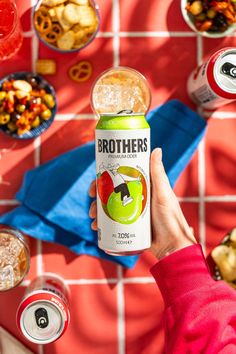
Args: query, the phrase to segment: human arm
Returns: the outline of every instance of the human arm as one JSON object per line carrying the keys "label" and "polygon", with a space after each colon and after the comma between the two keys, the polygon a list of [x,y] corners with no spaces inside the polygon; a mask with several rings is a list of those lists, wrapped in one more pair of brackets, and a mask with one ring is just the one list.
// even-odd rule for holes
{"label": "human arm", "polygon": [[230,354],[236,353],[236,317],[235,313],[236,297],[235,291],[222,282],[215,282],[210,275],[200,245],[197,245],[190,229],[180,209],[179,203],[170,186],[162,164],[160,151],[156,151],[152,154],[151,165],[152,191],[152,223],[153,237],[152,252],[159,260],[151,271],[161,291],[165,304],[165,312],[164,321],[166,340],[165,351],[169,354],[187,353],[192,354],[198,353],[209,354]]}

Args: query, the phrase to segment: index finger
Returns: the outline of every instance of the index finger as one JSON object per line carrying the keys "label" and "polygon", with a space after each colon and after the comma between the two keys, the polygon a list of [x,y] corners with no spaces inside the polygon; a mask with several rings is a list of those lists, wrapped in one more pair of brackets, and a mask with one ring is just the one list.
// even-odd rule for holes
{"label": "index finger", "polygon": [[95,180],[91,183],[89,191],[89,195],[91,198],[95,198],[96,196],[96,180]]}

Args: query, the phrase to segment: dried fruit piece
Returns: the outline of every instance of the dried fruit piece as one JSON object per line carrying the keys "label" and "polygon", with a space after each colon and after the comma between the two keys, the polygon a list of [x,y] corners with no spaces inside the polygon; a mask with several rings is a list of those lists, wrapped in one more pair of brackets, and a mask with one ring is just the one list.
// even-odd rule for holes
{"label": "dried fruit piece", "polygon": [[199,15],[203,10],[202,1],[195,1],[190,5],[189,10],[189,12],[194,15]]}

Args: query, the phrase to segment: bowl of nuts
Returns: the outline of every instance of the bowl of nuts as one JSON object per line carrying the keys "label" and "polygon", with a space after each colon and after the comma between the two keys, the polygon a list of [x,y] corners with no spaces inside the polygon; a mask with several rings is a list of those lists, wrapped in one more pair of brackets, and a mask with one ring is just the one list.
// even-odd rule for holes
{"label": "bowl of nuts", "polygon": [[227,282],[230,286],[236,289],[236,228],[233,228],[223,239],[220,244],[211,251],[210,258],[211,256],[210,263],[210,267],[213,274],[215,280],[223,280]]}
{"label": "bowl of nuts", "polygon": [[5,133],[17,139],[29,139],[37,137],[45,131],[53,122],[57,109],[57,105],[55,92],[52,86],[47,81],[37,74],[28,72],[17,72],[9,75],[0,80],[0,130]]}
{"label": "bowl of nuts", "polygon": [[54,50],[65,53],[76,52],[87,46],[95,37],[99,29],[100,20],[100,16],[98,11],[98,7],[93,0],[39,0],[34,8],[33,19],[34,27],[39,38],[44,44]]}
{"label": "bowl of nuts", "polygon": [[181,0],[181,9],[183,17],[186,22],[192,30],[200,34],[205,37],[216,38],[224,37],[232,33],[236,30],[236,0],[220,0],[216,1],[208,0]]}

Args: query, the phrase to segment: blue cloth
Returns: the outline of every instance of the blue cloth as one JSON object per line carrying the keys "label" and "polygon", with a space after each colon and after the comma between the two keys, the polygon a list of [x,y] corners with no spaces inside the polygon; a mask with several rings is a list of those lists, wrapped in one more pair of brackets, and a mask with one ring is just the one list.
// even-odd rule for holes
{"label": "blue cloth", "polygon": [[[88,192],[91,183],[95,178],[95,150],[94,141],[64,154],[26,173],[22,187],[15,197],[21,202],[20,206],[0,217],[0,223],[12,226],[33,237],[50,242],[63,244],[78,254],[86,254],[114,261],[126,267],[132,267],[137,260],[137,256],[110,256],[106,254],[97,247],[97,234],[90,227],[89,209],[91,202]],[[151,148],[159,147],[163,148],[163,162],[172,186],[189,161],[205,131],[206,123],[199,115],[177,100],[168,102],[150,112],[147,117],[151,128]]]}

